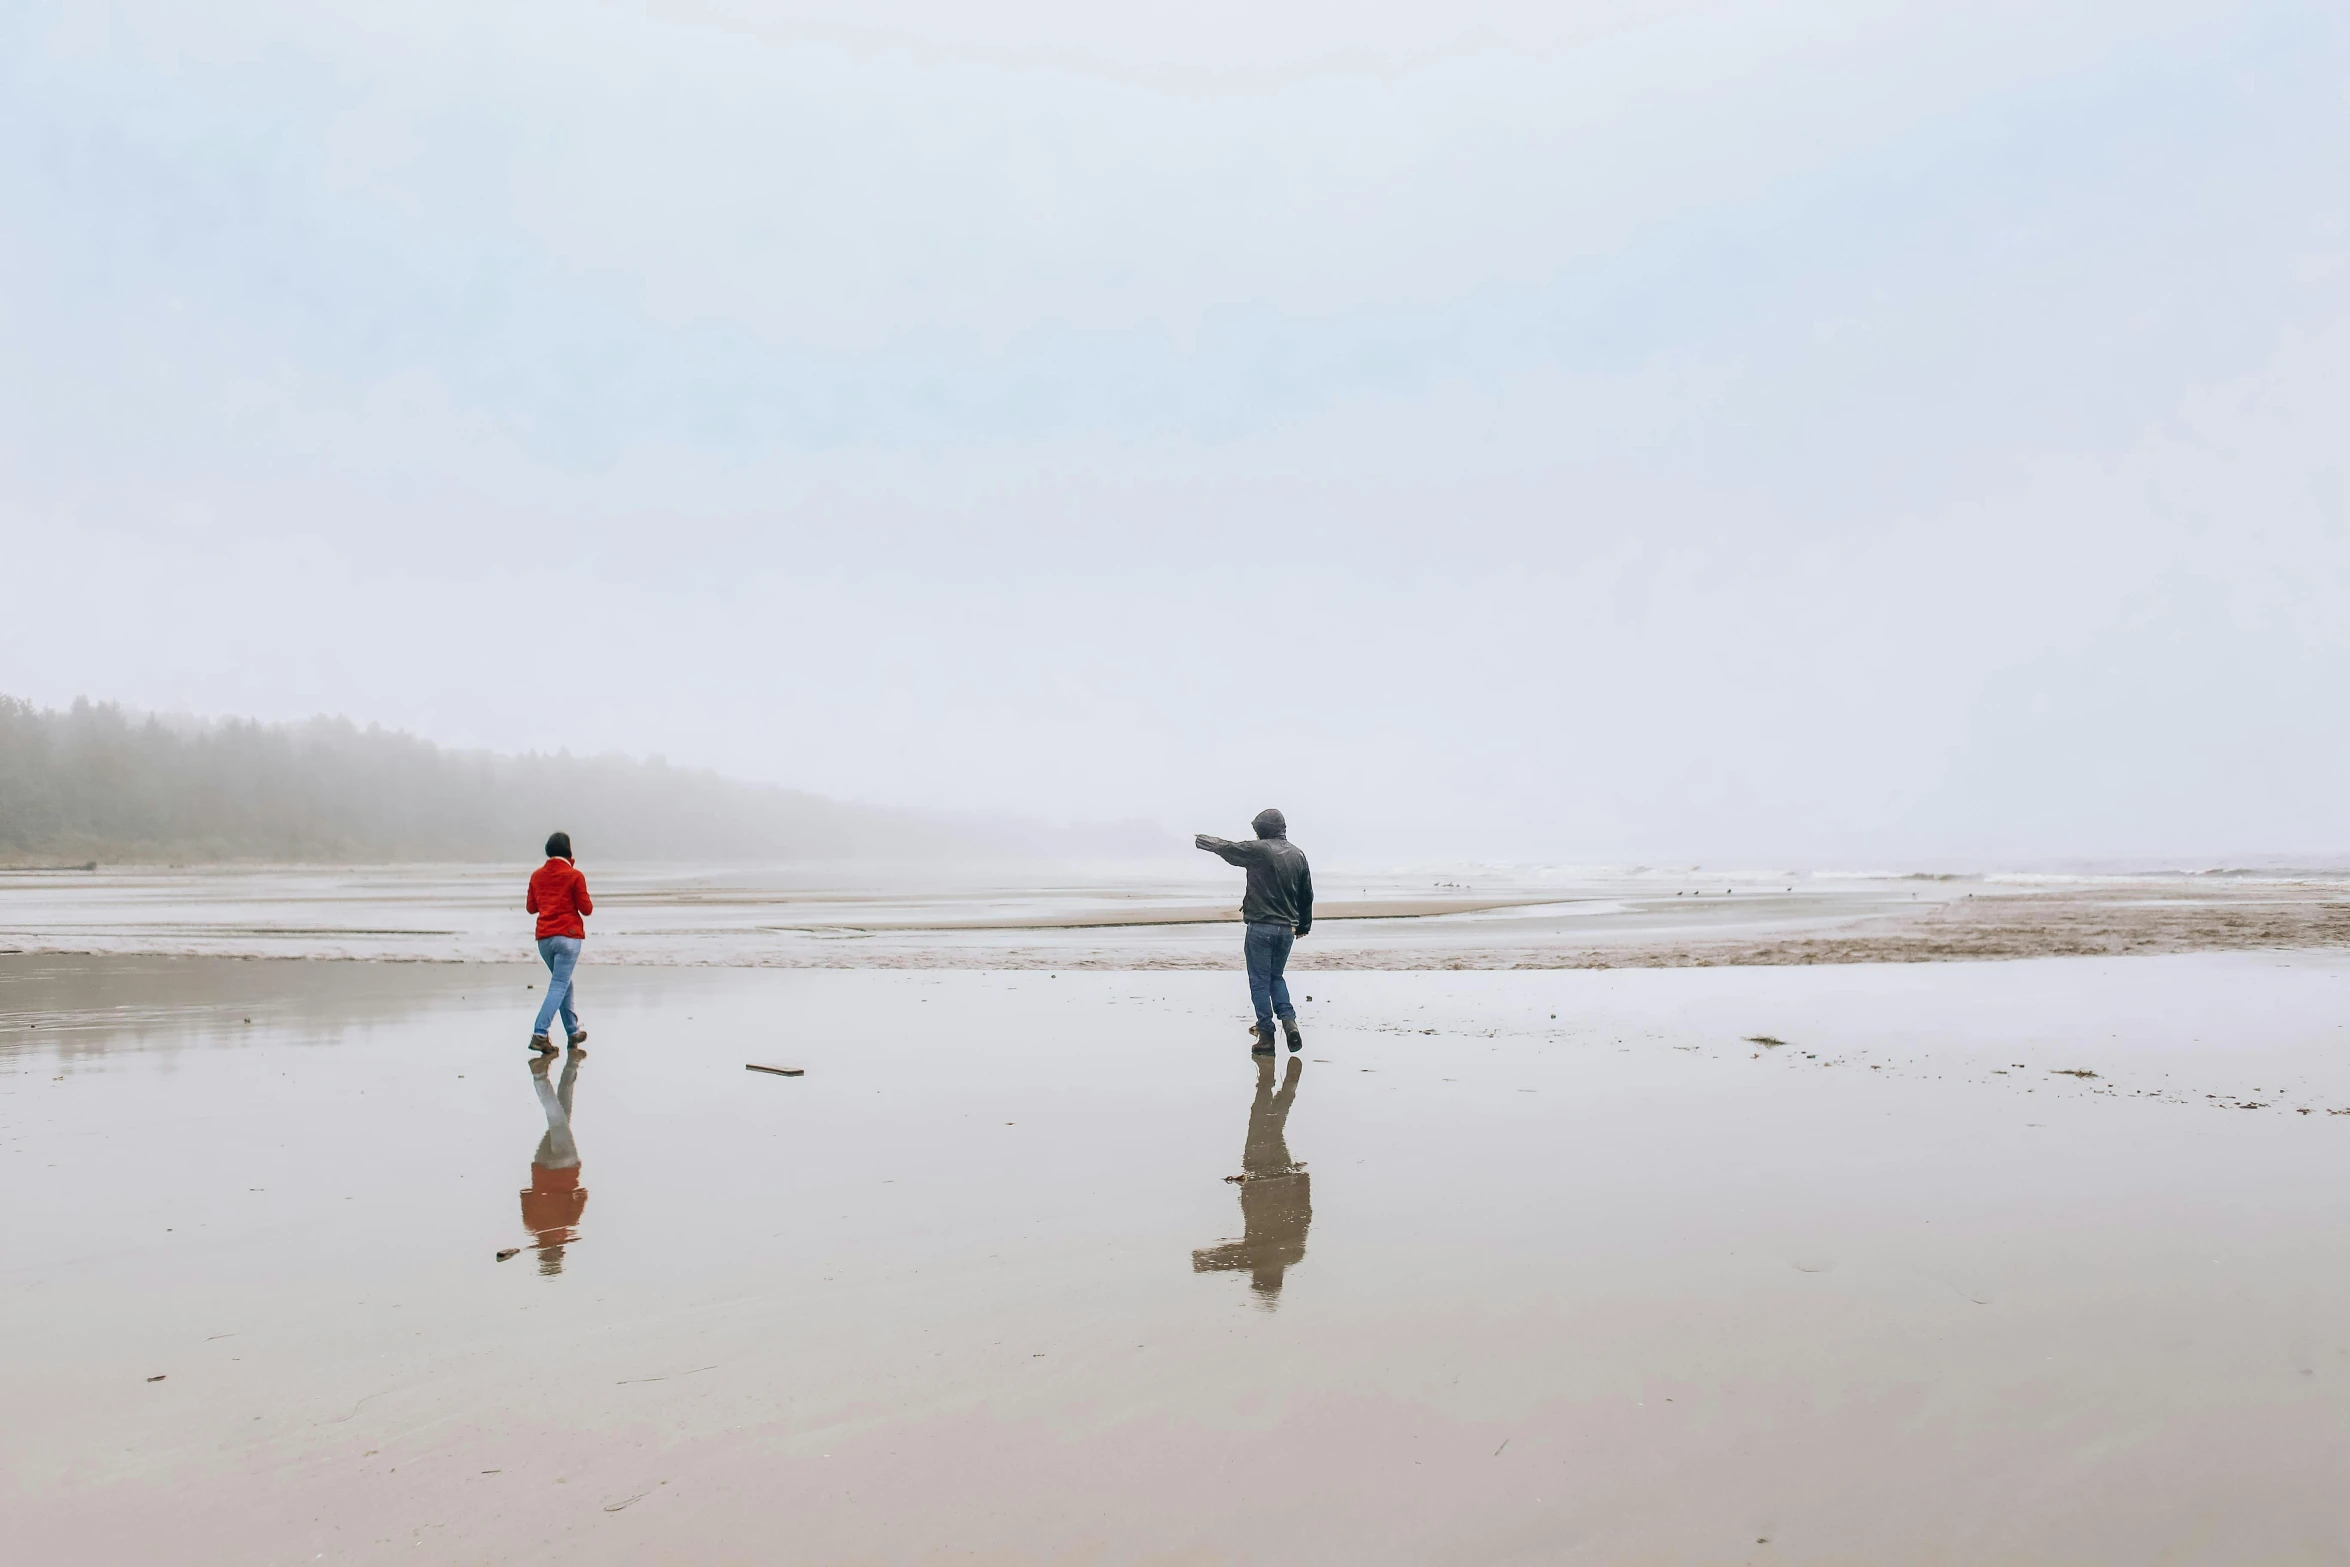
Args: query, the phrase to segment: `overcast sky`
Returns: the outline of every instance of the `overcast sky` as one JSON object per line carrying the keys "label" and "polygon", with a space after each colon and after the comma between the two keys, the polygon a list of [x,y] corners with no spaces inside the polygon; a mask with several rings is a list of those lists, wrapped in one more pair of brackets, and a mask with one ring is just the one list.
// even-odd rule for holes
{"label": "overcast sky", "polygon": [[1010,3],[895,1],[0,4],[0,692],[272,719],[335,712],[465,746],[643,752],[851,798],[1238,831],[1261,804],[1287,808],[1302,842],[1359,858],[1446,854],[1598,861],[1751,856],[1815,865],[2350,848],[2350,17],[2336,0],[1971,0],[1961,3]]}

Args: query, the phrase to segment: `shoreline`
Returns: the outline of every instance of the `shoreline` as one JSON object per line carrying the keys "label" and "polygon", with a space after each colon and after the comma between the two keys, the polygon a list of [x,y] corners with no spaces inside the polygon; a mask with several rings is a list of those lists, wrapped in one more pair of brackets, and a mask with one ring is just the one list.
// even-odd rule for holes
{"label": "shoreline", "polygon": [[[2153,899],[2137,891],[2065,889],[1946,898],[1918,909],[1838,919],[1758,908],[1754,928],[1725,931],[1643,929],[1632,920],[1617,928],[1480,929],[1461,917],[1564,909],[1584,900],[1555,897],[1339,906],[1317,919],[1356,928],[1299,944],[1290,965],[1296,971],[1582,970],[1919,964],[2241,951],[2288,952],[2350,947],[2350,888],[2205,888]],[[1238,918],[1152,908],[1129,914],[763,927],[743,934],[798,939],[698,952],[690,945],[651,946],[642,931],[594,932],[588,951],[598,965],[661,968],[779,969],[1195,971],[1237,967],[1229,930]],[[389,963],[534,962],[526,944],[476,944],[475,950],[352,950],[352,941],[449,942],[468,934],[452,928],[285,926],[81,929],[45,940],[21,928],[0,937],[2,955],[199,957]]]}
{"label": "shoreline", "polygon": [[[1570,970],[1708,967],[1829,967],[2247,950],[2296,951],[2350,946],[2350,874],[2275,878],[2083,877],[2000,881],[1778,877],[1698,880],[1695,872],[1489,873],[1332,876],[1314,930],[1290,959],[1296,971]],[[1060,877],[1017,880],[807,880],[763,873],[702,874],[642,869],[600,873],[587,957],[596,966],[829,970],[1220,970],[1238,965],[1238,921],[1229,878]],[[275,957],[378,962],[536,962],[512,879],[479,871],[377,867],[326,871],[105,872],[0,884],[0,951],[26,954]]]}

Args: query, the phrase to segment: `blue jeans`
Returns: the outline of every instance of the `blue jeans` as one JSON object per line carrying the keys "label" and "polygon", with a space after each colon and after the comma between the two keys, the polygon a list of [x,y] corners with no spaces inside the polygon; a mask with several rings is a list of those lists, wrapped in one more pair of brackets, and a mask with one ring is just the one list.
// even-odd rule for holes
{"label": "blue jeans", "polygon": [[538,951],[550,972],[550,983],[533,1027],[533,1036],[545,1036],[559,1008],[568,1035],[580,1032],[573,1004],[573,976],[583,943],[579,937],[551,936],[537,940]]}
{"label": "blue jeans", "polygon": [[1245,927],[1244,950],[1250,988],[1258,1025],[1270,1032],[1274,1017],[1293,1022],[1296,1016],[1283,973],[1295,939],[1294,928],[1283,923],[1250,923]]}

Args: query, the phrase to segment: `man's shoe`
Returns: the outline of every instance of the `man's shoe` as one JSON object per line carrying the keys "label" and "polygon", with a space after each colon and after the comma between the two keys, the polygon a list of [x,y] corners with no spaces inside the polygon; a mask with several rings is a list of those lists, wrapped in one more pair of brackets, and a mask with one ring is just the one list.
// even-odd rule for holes
{"label": "man's shoe", "polygon": [[1295,1019],[1284,1020],[1287,1047],[1292,1054],[1302,1051],[1302,1033]]}
{"label": "man's shoe", "polygon": [[570,1047],[575,1049],[583,1045],[588,1040],[588,1035],[585,1029],[569,1034],[567,1041]]}
{"label": "man's shoe", "polygon": [[555,1049],[545,1034],[533,1034],[530,1038],[529,1048],[535,1052],[546,1054],[553,1054]]}
{"label": "man's shoe", "polygon": [[1250,1032],[1255,1042],[1252,1046],[1252,1055],[1270,1055],[1274,1053],[1273,1035],[1270,1027],[1252,1027]]}

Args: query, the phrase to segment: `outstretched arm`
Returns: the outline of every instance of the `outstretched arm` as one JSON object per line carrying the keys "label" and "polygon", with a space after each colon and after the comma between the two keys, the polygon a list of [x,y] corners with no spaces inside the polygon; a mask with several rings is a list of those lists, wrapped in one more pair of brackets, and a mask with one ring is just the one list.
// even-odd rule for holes
{"label": "outstretched arm", "polygon": [[1195,836],[1195,847],[1216,854],[1230,864],[1244,867],[1250,863],[1249,849],[1254,845],[1245,845],[1210,835],[1200,834]]}

